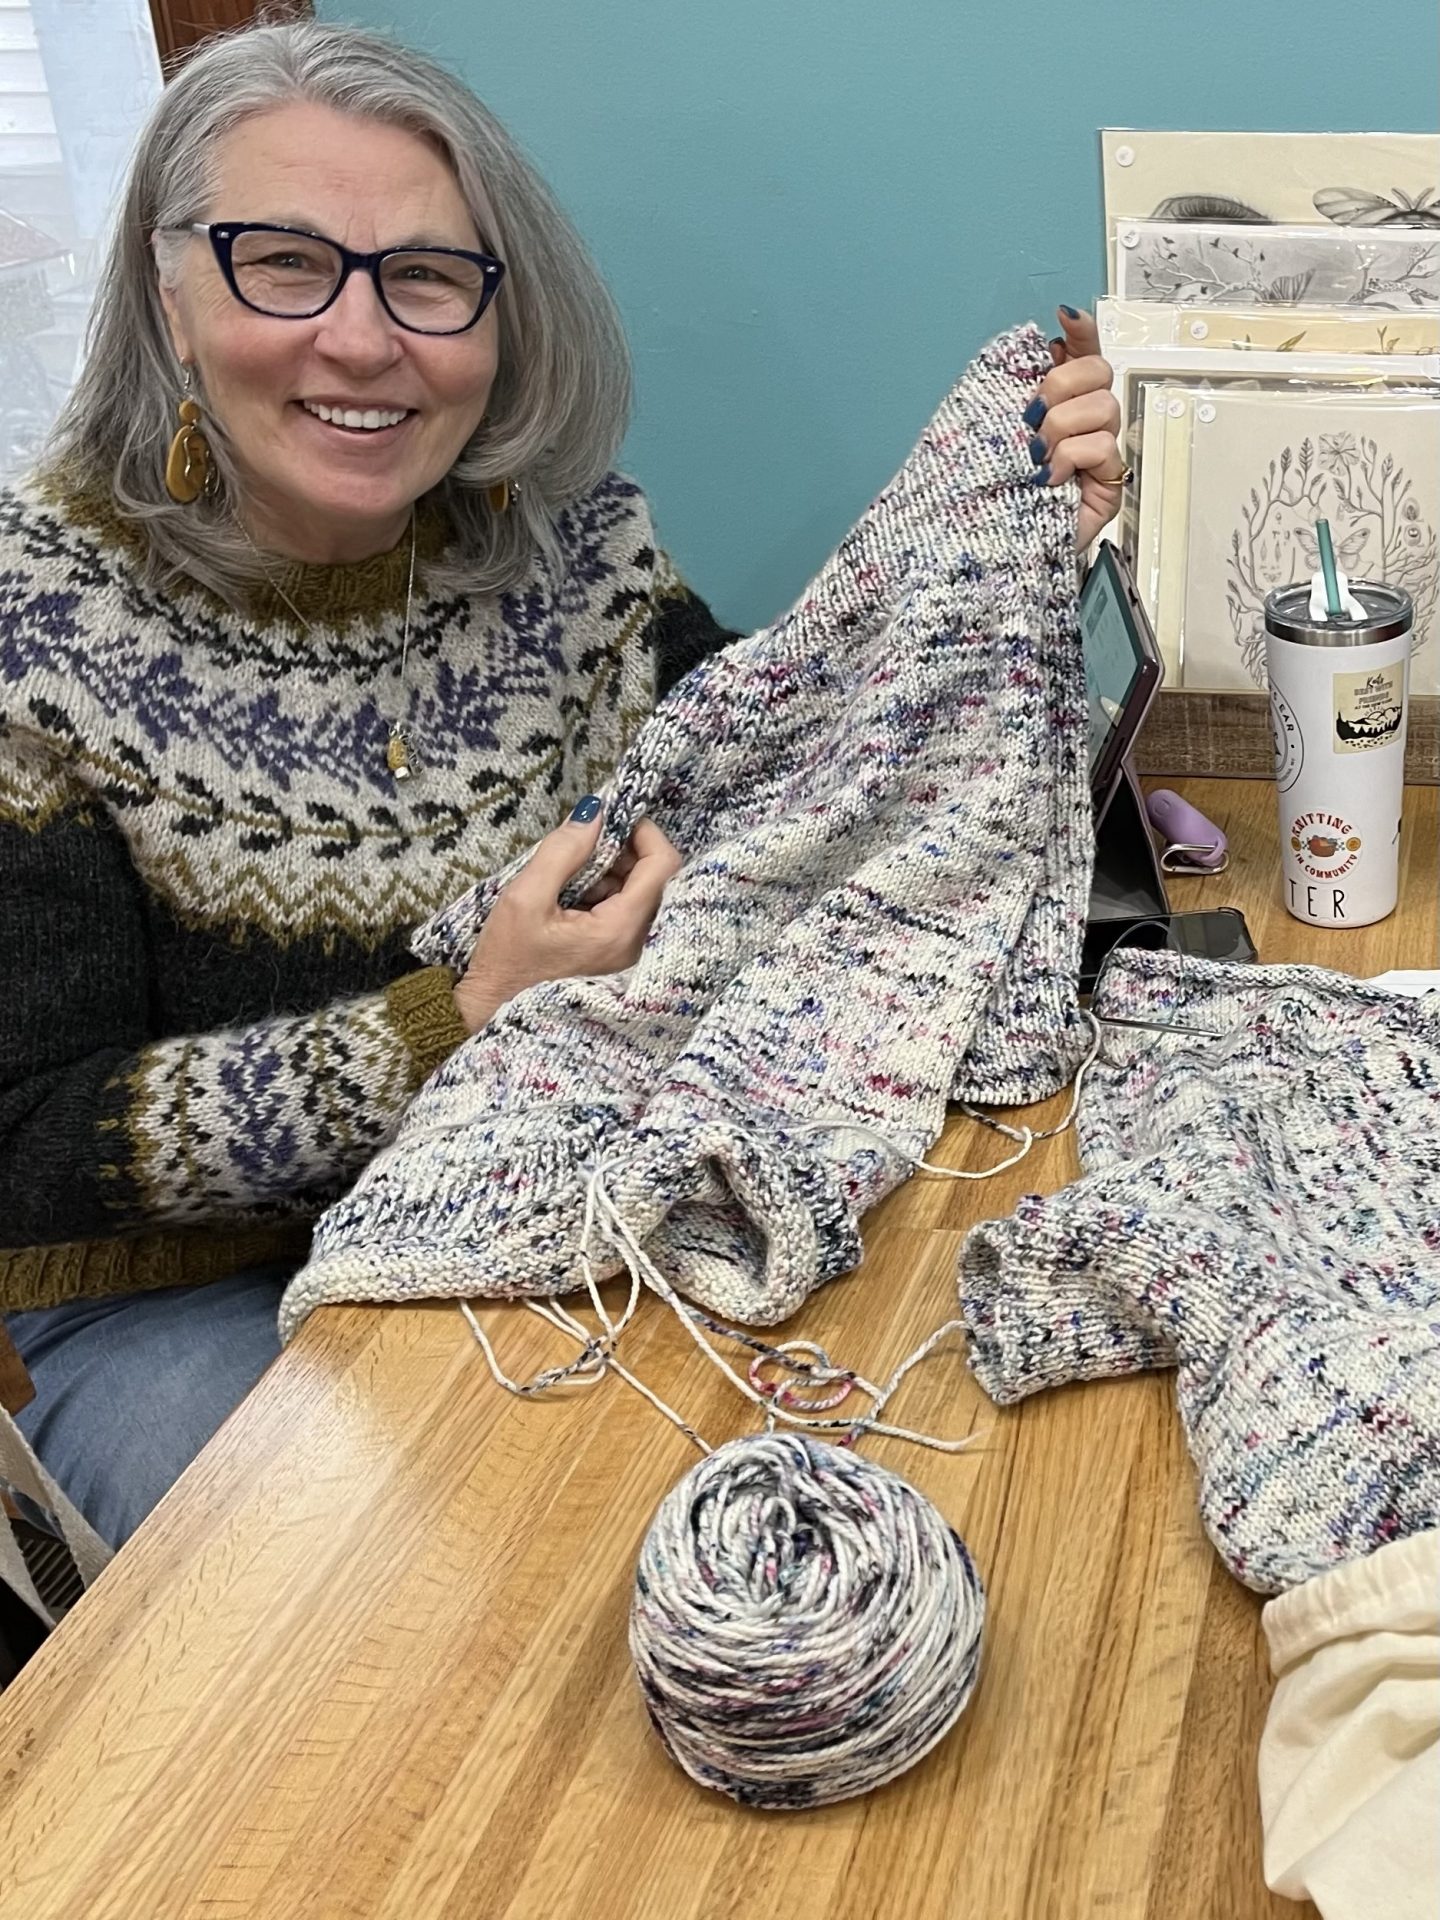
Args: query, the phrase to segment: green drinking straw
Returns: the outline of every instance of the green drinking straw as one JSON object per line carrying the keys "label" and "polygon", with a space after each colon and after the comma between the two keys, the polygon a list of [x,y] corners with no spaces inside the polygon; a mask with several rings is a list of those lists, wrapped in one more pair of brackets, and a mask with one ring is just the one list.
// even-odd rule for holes
{"label": "green drinking straw", "polygon": [[1322,518],[1316,522],[1316,533],[1329,618],[1341,618],[1344,611],[1341,600],[1331,532],[1328,520]]}

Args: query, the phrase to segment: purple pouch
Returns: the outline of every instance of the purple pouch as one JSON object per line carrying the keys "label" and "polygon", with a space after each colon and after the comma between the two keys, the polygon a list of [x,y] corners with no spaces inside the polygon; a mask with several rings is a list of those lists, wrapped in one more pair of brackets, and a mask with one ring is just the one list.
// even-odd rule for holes
{"label": "purple pouch", "polygon": [[1147,817],[1166,842],[1161,861],[1163,871],[1173,874],[1215,874],[1224,870],[1229,862],[1227,838],[1223,831],[1180,795],[1168,789],[1160,789],[1151,794],[1146,803]]}

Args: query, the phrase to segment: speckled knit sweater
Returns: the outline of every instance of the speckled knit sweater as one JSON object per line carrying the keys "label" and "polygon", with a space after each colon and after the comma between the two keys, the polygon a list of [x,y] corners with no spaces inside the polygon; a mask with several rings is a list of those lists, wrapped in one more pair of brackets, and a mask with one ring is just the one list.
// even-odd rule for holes
{"label": "speckled knit sweater", "polygon": [[[1023,327],[990,344],[954,388],[904,467],[786,617],[701,664],[641,730],[614,780],[602,864],[641,814],[652,815],[685,855],[636,967],[611,979],[556,982],[522,993],[434,1076],[394,1142],[319,1226],[312,1258],[282,1302],[282,1332],[325,1300],[408,1300],[435,1294],[556,1294],[582,1283],[586,1245],[601,1269],[619,1259],[617,1217],[678,1291],[733,1319],[771,1324],[860,1258],[859,1218],[935,1139],[952,1088],[978,1100],[1036,1100],[1066,1082],[1086,1044],[1076,987],[1092,850],[1071,493],[1035,488],[1020,417],[1051,360],[1040,333]],[[504,875],[438,917],[419,942],[428,959],[466,950]],[[613,1208],[586,1242],[590,1176],[599,1175]]]}
{"label": "speckled knit sweater", "polygon": [[1110,963],[1094,1007],[1099,1014],[1195,1029],[1191,1035],[1109,1026],[1078,1117],[1084,1178],[1054,1196],[1026,1198],[1011,1218],[974,1228],[961,1254],[961,1296],[976,1377],[994,1399],[1008,1403],[1046,1386],[1175,1365],[1180,1410],[1199,1477],[1202,1515],[1214,1543],[1237,1578],[1265,1592],[1287,1589],[1399,1537],[1440,1526],[1440,992],[1414,1000],[1317,967],[1227,967],[1166,954],[1125,953]]}
{"label": "speckled knit sweater", "polygon": [[[553,827],[576,796],[603,783],[662,687],[725,637],[656,551],[645,501],[633,484],[612,475],[563,516],[560,555],[496,604],[426,593],[423,562],[445,539],[438,525],[422,541],[404,693],[397,678],[410,544],[358,567],[294,567],[243,617],[202,591],[159,596],[140,579],[133,531],[103,506],[32,487],[0,496],[0,1157],[0,1299],[4,1310],[48,1305],[69,1297],[205,1280],[266,1259],[303,1257],[310,1221],[390,1135],[414,1090],[462,1037],[447,967],[418,967],[407,949],[415,923]],[[385,767],[385,737],[402,697],[421,770],[398,788]]]}

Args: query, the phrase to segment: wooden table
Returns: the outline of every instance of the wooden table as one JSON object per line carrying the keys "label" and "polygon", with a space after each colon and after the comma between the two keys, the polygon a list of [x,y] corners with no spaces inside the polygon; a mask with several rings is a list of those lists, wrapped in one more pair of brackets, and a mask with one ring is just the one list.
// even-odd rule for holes
{"label": "wooden table", "polygon": [[[519,1404],[496,1388],[456,1307],[321,1312],[0,1702],[0,1915],[31,1920],[553,1916],[827,1920],[1254,1920],[1309,1911],[1268,1896],[1261,1880],[1254,1758],[1269,1689],[1257,1598],[1233,1582],[1203,1536],[1168,1375],[1066,1390],[996,1411],[971,1381],[958,1340],[917,1369],[895,1411],[914,1424],[987,1436],[958,1458],[881,1441],[870,1450],[934,1497],[969,1542],[990,1589],[988,1644],[980,1690],[956,1731],[910,1775],[870,1798],[799,1816],[748,1813],[688,1783],[648,1732],[625,1650],[626,1613],[635,1552],[656,1503],[695,1458],[685,1439],[616,1379],[568,1399]],[[864,1272],[828,1290],[788,1327],[878,1375],[953,1309],[956,1254],[968,1223],[1075,1175],[1069,1137],[989,1184],[913,1180],[871,1218]],[[1230,829],[1236,864],[1224,879],[1175,883],[1175,905],[1243,904],[1264,959],[1299,958],[1363,972],[1437,964],[1436,790],[1409,793],[1403,912],[1372,930],[1335,934],[1302,928],[1278,904],[1271,789],[1260,783],[1187,782],[1187,792]],[[743,1411],[657,1302],[650,1302],[625,1358],[714,1442],[746,1429]],[[564,1352],[560,1337],[518,1306],[486,1313],[512,1372],[531,1371]],[[993,1137],[956,1118],[937,1155],[954,1166],[995,1158]]]}

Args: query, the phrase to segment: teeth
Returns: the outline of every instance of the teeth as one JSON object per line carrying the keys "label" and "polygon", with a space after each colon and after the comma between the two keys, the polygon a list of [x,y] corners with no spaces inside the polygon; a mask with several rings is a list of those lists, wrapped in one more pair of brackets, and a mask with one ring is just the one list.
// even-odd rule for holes
{"label": "teeth", "polygon": [[406,418],[407,410],[349,409],[332,408],[320,403],[303,402],[305,409],[325,422],[359,430],[373,430],[398,424]]}

